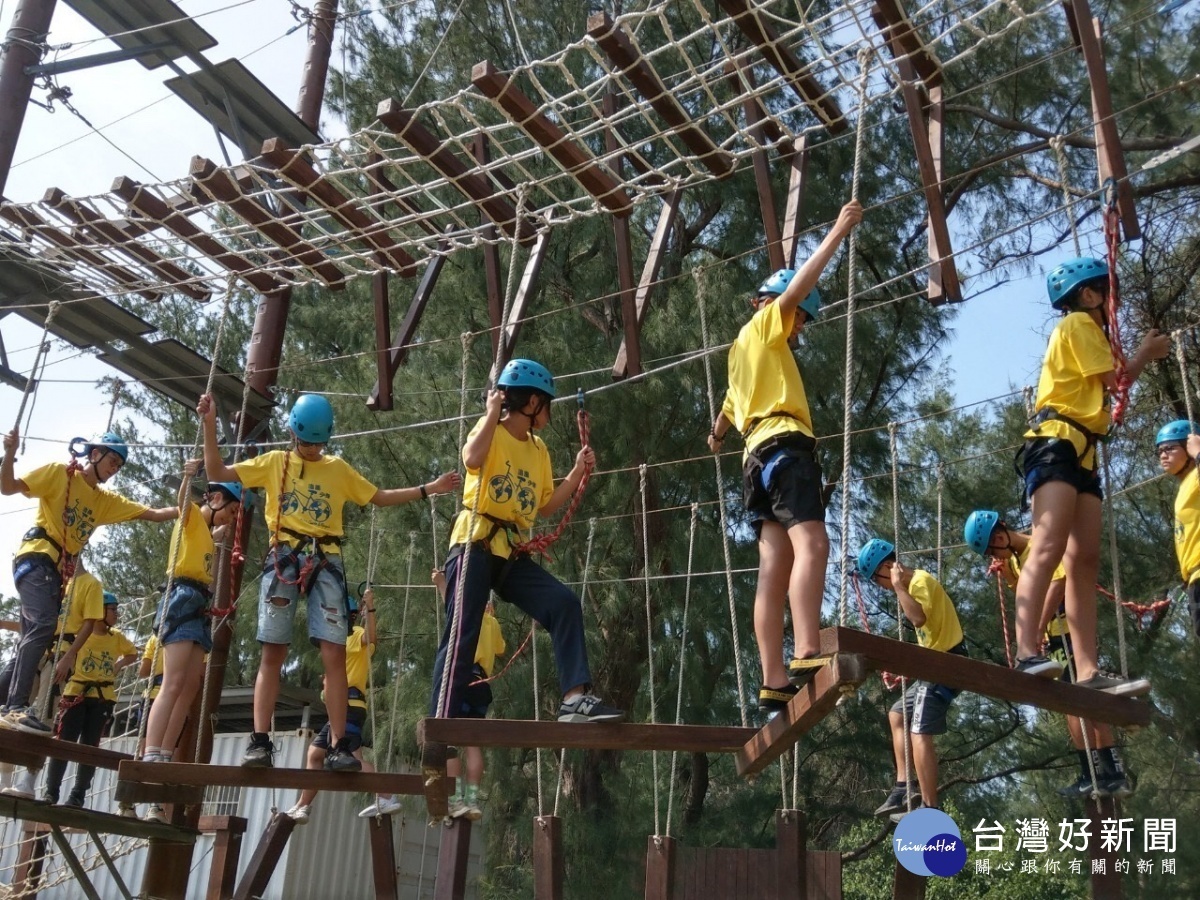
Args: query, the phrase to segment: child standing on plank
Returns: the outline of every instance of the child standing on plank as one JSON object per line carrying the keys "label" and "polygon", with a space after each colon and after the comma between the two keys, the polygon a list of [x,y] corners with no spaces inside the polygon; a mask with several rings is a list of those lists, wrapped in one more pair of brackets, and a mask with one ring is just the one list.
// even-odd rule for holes
{"label": "child standing on plank", "polygon": [[[1111,420],[1106,395],[1118,387],[1106,309],[1109,287],[1107,263],[1096,258],[1077,258],[1056,266],[1046,277],[1050,304],[1064,314],[1051,337],[1038,384],[1035,414],[1020,454],[1027,495],[1032,505],[1032,544],[1016,588],[1017,671],[1058,678],[1063,666],[1038,652],[1040,616],[1054,570],[1062,561],[1066,571],[1066,611],[1073,640],[1077,685],[1124,696],[1137,696],[1150,690],[1148,680],[1130,680],[1099,670],[1097,645],[1096,582],[1099,564],[1103,493],[1097,469],[1097,442],[1105,437]],[[1166,357],[1170,347],[1169,337],[1151,328],[1125,368],[1130,383],[1138,377],[1149,361]]]}
{"label": "child standing on plank", "polygon": [[467,472],[463,508],[456,519],[446,564],[446,621],[435,663],[429,714],[443,718],[459,717],[470,681],[484,614],[491,590],[532,617],[550,633],[563,697],[557,718],[561,722],[621,721],[626,713],[602,703],[592,690],[579,597],[525,554],[513,551],[529,535],[537,515],[550,516],[566,503],[596,459],[591,446],[582,447],[568,476],[555,488],[549,452],[536,433],[549,423],[555,389],[551,373],[532,359],[515,359],[508,362],[487,398],[486,413],[474,426],[461,453]]}
{"label": "child standing on plank", "polygon": [[[890,815],[896,820],[910,809],[920,806],[937,807],[939,802],[938,759],[933,736],[947,732],[947,712],[960,691],[945,685],[921,680],[910,680],[904,696],[894,704],[888,715],[896,767],[896,783],[884,802],[874,813],[878,816]],[[909,570],[897,561],[894,545],[875,537],[861,548],[857,560],[859,576],[895,592],[905,617],[915,628],[919,645],[937,651],[967,656],[963,632],[954,605],[938,581],[929,573],[921,569]],[[912,761],[920,792],[920,802],[913,804],[910,798],[916,795],[907,781],[904,721],[907,717],[912,745]]]}
{"label": "child standing on plank", "polygon": [[49,463],[17,478],[14,473],[15,454],[19,443],[18,429],[13,429],[3,439],[4,456],[0,464],[0,494],[8,496],[18,493],[39,500],[34,525],[26,533],[13,561],[13,579],[20,599],[21,639],[0,680],[10,685],[0,713],[0,727],[47,735],[51,729],[29,705],[33,680],[44,653],[51,642],[62,603],[64,581],[69,579],[77,558],[97,527],[136,519],[160,523],[176,518],[176,507],[153,509],[101,487],[118,472],[128,457],[128,447],[118,434],[109,432],[82,447],[82,464]]}
{"label": "child standing on plank", "polygon": [[[707,445],[717,454],[731,425],[741,433],[744,441],[743,499],[758,536],[759,566],[753,621],[763,675],[758,706],[766,712],[780,711],[828,658],[820,655],[820,613],[829,548],[820,465],[815,454],[816,441],[805,390],[791,345],[821,306],[816,284],[840,244],[862,220],[862,206],[854,200],[843,207],[833,228],[800,270],[781,269],[762,284],[751,304],[755,312],[731,346],[728,361],[728,388],[722,408],[711,428]],[[794,639],[793,658],[785,669],[783,658],[784,608],[790,605]]]}
{"label": "child standing on plank", "polygon": [[330,727],[330,749],[324,765],[333,771],[358,771],[362,767],[346,741],[347,692],[345,646],[349,631],[344,571],[340,553],[343,536],[342,509],[346,502],[392,506],[455,490],[462,483],[458,473],[444,473],[431,483],[407,488],[379,489],[341,458],[324,453],[333,431],[333,410],[325,397],[305,393],[298,398],[287,420],[294,445],[227,466],[222,459],[216,437],[215,406],[211,395],[201,397],[197,409],[203,420],[205,470],[213,481],[266,490],[265,517],[273,538],[264,563],[259,609],[258,638],[263,650],[254,691],[254,730],[241,764],[250,767],[272,767],[274,749],[268,735],[280,686],[281,670],[290,646],[296,602],[302,594],[307,597],[308,638],[321,651]]}
{"label": "child standing on plank", "polygon": [[1200,456],[1200,438],[1197,426],[1186,420],[1177,420],[1164,425],[1158,432],[1156,438],[1156,450],[1162,469],[1176,478],[1179,483],[1174,505],[1174,536],[1176,555],[1186,589],[1193,633],[1200,639],[1200,478],[1197,467]]}

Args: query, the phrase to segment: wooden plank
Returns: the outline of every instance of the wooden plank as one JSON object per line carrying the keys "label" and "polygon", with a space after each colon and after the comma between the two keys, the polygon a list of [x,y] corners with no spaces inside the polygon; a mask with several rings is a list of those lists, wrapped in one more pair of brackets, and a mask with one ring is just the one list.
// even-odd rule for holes
{"label": "wooden plank", "polygon": [[[418,122],[413,111],[403,109],[395,99],[381,101],[377,109],[377,117],[393,132],[394,136],[423,158],[465,196],[476,204],[511,238],[517,232],[516,209],[507,199],[497,196],[485,176],[468,168],[451,150]],[[523,242],[533,237],[534,229],[526,222],[521,222],[521,237]]]}
{"label": "wooden plank", "polygon": [[68,840],[59,827],[52,825],[51,834],[59,849],[60,854],[73,876],[75,890],[80,891],[89,900],[102,900],[91,881],[88,872],[84,870]]}
{"label": "wooden plank", "polygon": [[[211,830],[215,833],[212,858],[205,900],[230,900],[236,888],[236,879],[243,837],[247,822],[245,818],[237,817],[200,817],[200,830],[205,833]],[[205,828],[206,824],[213,825],[212,820],[218,818],[226,820],[224,828]]]}
{"label": "wooden plank", "polygon": [[645,900],[674,900],[676,879],[676,843],[673,838],[662,836],[650,836],[647,841]]}
{"label": "wooden plank", "polygon": [[564,861],[562,845],[562,820],[556,816],[540,816],[534,818],[533,837],[533,856],[534,894],[535,900],[562,900],[564,888]]}
{"label": "wooden plank", "polygon": [[251,768],[202,764],[127,761],[120,764],[118,776],[120,780],[166,785],[216,785],[255,788],[281,788],[285,789],[415,795],[423,794],[422,778],[418,775],[389,773],[339,772],[320,770],[280,768]]}
{"label": "wooden plank", "polygon": [[289,815],[276,812],[272,816],[263,834],[233,895],[233,900],[251,900],[262,895],[265,891],[276,868],[296,823]]}
{"label": "wooden plank", "polygon": [[847,652],[861,655],[872,669],[890,672],[898,676],[922,679],[1020,704],[1026,704],[1086,719],[1125,727],[1133,725],[1146,726],[1151,721],[1152,707],[1146,703],[1080,687],[1058,680],[1030,675],[990,663],[932,650],[848,628],[822,629],[822,652]]}
{"label": "wooden plank", "polygon": [[424,739],[418,732],[418,743],[421,748],[422,780],[422,789],[426,802],[427,813],[432,822],[447,817],[449,813],[448,800],[454,780],[448,777],[447,772],[448,749],[445,743]]}
{"label": "wooden plank", "polygon": [[397,900],[398,881],[392,823],[394,817],[385,815],[376,815],[368,820],[371,853],[373,886],[376,900]]}
{"label": "wooden plank", "polygon": [[807,885],[808,891],[807,900],[842,900],[842,864],[840,851],[807,851],[806,858],[808,873]]}
{"label": "wooden plank", "polygon": [[[669,238],[680,207],[683,193],[682,189],[676,189],[666,196],[635,294],[635,311],[639,327],[644,324],[650,300],[657,283],[662,264],[669,246]],[[623,339],[616,358],[612,373],[613,380],[626,378],[628,368],[626,347]]]}
{"label": "wooden plank", "polygon": [[[742,104],[748,130],[758,145],[752,153],[752,164],[771,270],[779,270],[785,267],[781,233],[771,180],[771,172],[765,144],[765,135],[762,124],[764,120],[763,111],[753,93]],[[752,92],[755,87],[752,66],[745,61],[742,65],[742,75]]]}
{"label": "wooden plank", "polygon": [[844,686],[857,685],[867,677],[868,669],[864,661],[853,654],[837,653],[830,664],[818,670],[816,675],[789,703],[788,707],[779,713],[749,739],[736,755],[737,770],[740,775],[755,775],[785,753],[805,734],[818,724],[836,705]]}
{"label": "wooden plank", "polygon": [[194,842],[198,832],[193,829],[146,821],[88,809],[63,806],[6,795],[0,795],[0,816],[59,827],[74,828],[140,839],[161,838],[180,843]]}
{"label": "wooden plank", "polygon": [[212,290],[205,285],[190,283],[194,276],[139,242],[86,203],[69,197],[59,188],[51,188],[46,191],[42,202],[79,225],[101,240],[110,242],[114,251],[122,253],[135,262],[145,265],[156,274],[167,282],[171,289],[199,301],[208,300]]}
{"label": "wooden plank", "polygon": [[1091,871],[1090,876],[1091,900],[1123,900],[1122,874],[1115,869],[1117,860],[1128,855],[1132,847],[1121,850],[1120,842],[1113,843],[1112,849],[1105,850],[1102,841],[1097,838],[1103,832],[1102,819],[1120,819],[1119,803],[1110,797],[1099,801],[1087,797],[1084,804],[1086,813],[1091,822],[1090,831],[1092,838],[1088,842],[1089,857],[1091,861],[1102,860],[1103,872]]}
{"label": "wooden plank", "polygon": [[805,814],[801,810],[783,809],[776,811],[776,841],[774,866],[776,873],[776,897],[780,900],[805,900],[806,895],[808,861],[806,853],[807,837],[807,824]]}
{"label": "wooden plank", "polygon": [[940,61],[917,33],[910,19],[898,0],[878,0],[872,9],[872,17],[885,37],[894,58],[898,61],[906,59],[929,87],[940,86],[944,77]]}
{"label": "wooden plank", "polygon": [[502,365],[512,358],[523,321],[536,289],[537,281],[549,247],[549,231],[543,231],[538,233],[528,258],[514,298],[509,311],[509,317],[503,328],[502,357],[498,364]]}
{"label": "wooden plank", "polygon": [[633,211],[633,202],[618,178],[610,172],[583,146],[552,121],[517,87],[515,80],[500,73],[491,62],[486,60],[476,64],[472,71],[472,84],[487,97],[519,128],[532,140],[539,145],[586,191],[613,215],[627,218]]}
{"label": "wooden plank", "polygon": [[925,900],[928,877],[917,875],[909,871],[897,861],[894,868],[892,900]]}
{"label": "wooden plank", "polygon": [[736,162],[732,155],[720,149],[704,130],[692,120],[663,83],[650,63],[642,57],[624,25],[616,25],[606,11],[592,13],[587,20],[587,32],[597,43],[613,65],[626,78],[680,139],[719,180],[734,173]]}
{"label": "wooden plank", "polygon": [[118,780],[114,790],[114,797],[118,802],[134,804],[141,803],[152,803],[156,804],[173,803],[184,805],[194,805],[203,803],[205,787],[201,785],[166,785],[133,781]]}
{"label": "wooden plank", "polygon": [[[499,245],[495,242],[497,229],[486,218],[485,214],[480,211],[483,241],[481,248],[484,257],[485,269],[485,279],[490,326],[489,336],[491,340],[493,360],[499,354],[501,346],[501,336],[504,296],[500,278],[501,266]],[[473,153],[480,166],[486,166],[490,161],[489,141],[485,133],[479,132],[473,140]]]}
{"label": "wooden plank", "polygon": [[229,250],[189,220],[186,215],[170,208],[167,204],[133,180],[123,176],[118,178],[112,183],[111,191],[129,205],[130,209],[157,222],[212,261],[232,272],[236,273],[247,283],[261,293],[267,294],[280,291],[285,287],[285,283],[262,271],[241,256]]}
{"label": "wooden plank", "polygon": [[373,248],[397,270],[402,274],[409,275],[415,271],[417,262],[388,235],[388,225],[364,209],[316,171],[306,153],[288,148],[279,138],[270,138],[262,146],[262,156],[277,169],[281,177],[297,187],[305,197],[317,203],[354,235]]}
{"label": "wooden plank", "polygon": [[749,41],[757,46],[764,59],[791,85],[798,95],[833,134],[845,133],[849,128],[839,107],[830,94],[810,72],[809,67],[801,63],[792,52],[780,42],[768,24],[760,18],[757,8],[748,0],[718,0],[720,6]]}
{"label": "wooden plank", "polygon": [[459,817],[451,820],[443,830],[440,843],[434,895],[437,900],[463,900],[465,893],[467,868],[469,861],[471,822],[465,818]]}
{"label": "wooden plank", "polygon": [[210,197],[221,202],[232,212],[282,250],[290,259],[303,266],[332,290],[343,290],[348,277],[329,257],[303,238],[291,225],[287,224],[246,193],[247,189],[226,170],[219,167],[212,161],[200,156],[194,156],[188,171],[194,185]]}
{"label": "wooden plank", "polygon": [[675,751],[698,753],[719,753],[739,751],[750,738],[758,733],[755,728],[661,724],[604,723],[563,723],[552,721],[444,718],[429,717],[419,721],[417,731],[417,743],[432,742],[457,746]]}
{"label": "wooden plank", "polygon": [[11,754],[39,761],[35,766],[23,761],[15,763],[32,768],[41,768],[40,761],[47,757],[108,769],[116,769],[121,762],[133,759],[130,755],[81,743],[61,741],[46,735],[33,734],[7,729],[0,729],[0,759],[8,761]]}
{"label": "wooden plank", "polygon": [[205,834],[215,834],[225,831],[241,834],[247,830],[248,822],[246,818],[238,816],[199,816],[197,830]]}
{"label": "wooden plank", "polygon": [[394,369],[391,364],[389,349],[391,344],[389,294],[389,274],[384,270],[372,274],[372,293],[374,313],[377,379],[374,391],[368,401],[368,407],[380,411],[389,411],[393,409],[393,398],[392,393]]}
{"label": "wooden plank", "polygon": [[[628,374],[635,376],[642,373],[640,341],[641,321],[637,315],[636,298],[636,286],[634,282],[631,233],[628,218],[613,216],[613,224],[619,295],[623,328],[622,349],[626,350],[626,365]],[[603,98],[602,113],[607,121],[614,119],[619,105],[618,97],[611,86]],[[621,174],[618,140],[612,128],[608,127],[605,134],[606,148],[617,161],[617,175]]]}
{"label": "wooden plank", "polygon": [[786,201],[782,235],[784,262],[786,268],[797,268],[797,257],[801,227],[801,215],[804,205],[808,159],[806,136],[800,135],[795,139],[793,151],[789,158],[789,184]]}

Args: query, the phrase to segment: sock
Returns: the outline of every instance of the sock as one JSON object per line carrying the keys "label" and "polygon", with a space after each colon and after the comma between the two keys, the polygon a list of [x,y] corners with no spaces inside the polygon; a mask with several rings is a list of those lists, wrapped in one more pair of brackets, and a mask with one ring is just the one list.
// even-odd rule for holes
{"label": "sock", "polygon": [[460,791],[456,790],[457,791],[448,798],[449,805],[453,806],[464,802],[462,793]]}
{"label": "sock", "polygon": [[1107,777],[1111,777],[1108,772],[1104,749],[1098,748],[1091,751],[1091,756],[1093,764],[1095,768],[1097,780],[1102,779]]}
{"label": "sock", "polygon": [[266,745],[269,741],[269,737],[267,733],[259,732],[252,732],[251,739],[251,743],[254,744]]}
{"label": "sock", "polygon": [[151,761],[155,758],[162,755],[160,746],[147,746],[142,757],[143,761]]}
{"label": "sock", "polygon": [[1118,748],[1114,747],[1099,748],[1097,752],[1101,760],[1101,770],[1106,776],[1118,778],[1124,777],[1125,771],[1120,757]]}
{"label": "sock", "polygon": [[468,805],[473,805],[478,801],[479,785],[469,784],[466,787],[465,799]]}
{"label": "sock", "polygon": [[173,751],[166,751],[160,750],[159,755],[160,759],[165,762],[171,762],[173,757]]}

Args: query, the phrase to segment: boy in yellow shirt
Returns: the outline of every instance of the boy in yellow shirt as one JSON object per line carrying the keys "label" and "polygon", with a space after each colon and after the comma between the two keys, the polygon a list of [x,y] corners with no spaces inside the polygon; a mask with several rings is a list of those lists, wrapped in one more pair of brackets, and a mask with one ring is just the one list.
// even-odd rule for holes
{"label": "boy in yellow shirt", "polygon": [[[888,715],[896,768],[896,783],[883,804],[874,813],[878,816],[890,815],[895,821],[910,809],[920,806],[938,807],[938,759],[933,737],[947,731],[947,712],[960,691],[949,686],[920,680],[911,680],[904,696],[894,704]],[[894,545],[875,537],[862,547],[857,558],[857,568],[860,576],[894,592],[905,616],[915,628],[919,645],[932,650],[967,656],[963,632],[954,605],[938,581],[924,569],[908,570],[897,561]],[[920,791],[920,801],[912,805],[913,791],[907,781],[904,723],[907,716],[912,746],[912,760]]]}
{"label": "boy in yellow shirt", "polygon": [[1177,479],[1179,484],[1174,505],[1174,537],[1176,554],[1187,594],[1193,633],[1200,639],[1200,478],[1196,464],[1200,459],[1200,437],[1197,426],[1186,420],[1176,420],[1165,425],[1157,432],[1156,449],[1162,469]]}
{"label": "boy in yellow shirt", "polygon": [[331,735],[325,767],[334,771],[359,771],[362,765],[346,744],[346,640],[349,633],[346,586],[340,550],[343,537],[342,511],[345,504],[392,506],[455,490],[462,481],[458,473],[445,473],[426,486],[380,490],[341,458],[324,453],[333,432],[333,410],[326,397],[304,393],[293,406],[287,423],[294,443],[287,450],[277,450],[227,466],[221,456],[216,434],[215,407],[211,394],[200,397],[197,409],[203,423],[205,470],[212,481],[266,490],[265,517],[273,539],[263,564],[257,635],[263,651],[254,689],[254,731],[241,765],[251,767],[272,767],[274,749],[268,735],[280,687],[281,671],[291,643],[296,602],[302,594],[307,598],[308,638],[321,651]]}
{"label": "boy in yellow shirt", "polygon": [[[1066,610],[1074,646],[1077,684],[1121,696],[1138,696],[1151,687],[1145,679],[1129,680],[1099,670],[1096,630],[1096,582],[1099,564],[1103,493],[1097,469],[1097,442],[1106,435],[1110,422],[1107,394],[1119,386],[1107,330],[1108,266],[1102,259],[1080,258],[1061,263],[1047,275],[1047,289],[1052,306],[1064,314],[1051,336],[1039,380],[1035,412],[1020,455],[1027,494],[1032,506],[1032,545],[1016,588],[1017,671],[1048,677],[1059,677],[1062,665],[1037,652],[1040,639],[1039,620],[1054,571],[1061,561],[1066,569]],[[1149,361],[1164,358],[1170,349],[1169,337],[1151,328],[1126,366],[1127,380],[1135,381]]]}
{"label": "boy in yellow shirt", "polygon": [[[80,653],[77,664],[64,688],[56,724],[55,738],[97,746],[111,720],[116,698],[114,683],[121,670],[137,661],[137,651],[132,642],[113,627],[117,620],[117,598],[107,591],[104,596],[105,618],[88,639]],[[95,766],[78,765],[74,784],[65,805],[83,808],[94,774]],[[57,803],[66,766],[65,760],[51,758],[47,764],[46,801]]]}
{"label": "boy in yellow shirt", "polygon": [[[4,457],[0,464],[0,493],[7,497],[17,493],[39,500],[33,528],[26,532],[13,561],[13,578],[20,600],[21,637],[0,681],[9,683],[6,698],[0,712],[0,727],[47,735],[51,730],[29,704],[34,677],[53,636],[62,604],[64,581],[68,581],[78,557],[98,526],[136,520],[163,522],[177,517],[176,507],[153,509],[105,489],[102,485],[117,473],[128,457],[128,447],[118,434],[106,433],[93,442],[72,441],[72,452],[79,458],[70,465],[50,462],[17,478],[13,469],[20,435],[15,428],[3,438]],[[83,444],[81,450],[75,451],[75,443]]]}
{"label": "boy in yellow shirt", "polygon": [[[792,350],[792,343],[818,312],[821,302],[815,286],[843,239],[862,221],[862,207],[856,200],[844,205],[832,230],[799,270],[781,269],[763,283],[751,304],[755,311],[732,345],[728,359],[729,386],[721,410],[712,425],[707,446],[717,454],[730,426],[736,428],[744,439],[743,500],[757,533],[760,560],[754,610],[754,626],[763,676],[759,697],[759,708],[769,712],[781,710],[827,659],[820,655],[819,622],[829,548],[820,465],[815,454],[816,441],[804,386]],[[786,668],[783,661],[784,607],[790,603],[794,639],[793,658]]]}

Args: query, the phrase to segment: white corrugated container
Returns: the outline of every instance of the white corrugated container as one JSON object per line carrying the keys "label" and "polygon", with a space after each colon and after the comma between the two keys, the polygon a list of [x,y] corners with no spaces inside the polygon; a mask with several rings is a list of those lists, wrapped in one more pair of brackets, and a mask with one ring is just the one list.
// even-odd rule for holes
{"label": "white corrugated container", "polygon": [[[369,900],[374,897],[367,823],[356,814],[370,800],[354,794],[327,792],[317,797],[309,824],[295,828],[263,898],[267,900]],[[405,798],[405,810],[392,819],[401,899],[423,900],[433,897],[439,845],[444,828],[427,828],[422,798]],[[218,814],[238,815],[248,819],[239,862],[239,879],[275,809],[286,812],[299,798],[296,790],[242,789],[235,808],[221,809]],[[140,889],[146,858],[143,842],[105,836],[105,844],[123,880],[135,896]],[[80,893],[52,842],[45,872],[51,883],[37,895],[46,900],[78,900]],[[205,900],[214,838],[201,834],[194,851],[187,900]],[[80,859],[89,854],[97,867],[90,874],[99,896],[106,898],[122,896],[108,871],[101,864],[86,835],[67,836]],[[23,823],[6,819],[0,825],[0,881],[11,881]],[[292,733],[277,736],[277,767],[302,768],[310,736]],[[238,765],[249,735],[220,733],[214,740],[212,763]],[[101,769],[96,772],[89,807],[108,810],[116,808],[111,794],[116,773]],[[481,822],[472,827],[472,848],[468,870],[467,898],[475,898],[485,834]],[[112,749],[131,753],[134,738],[121,738],[105,744]],[[67,794],[75,767],[70,765],[62,792]]]}

